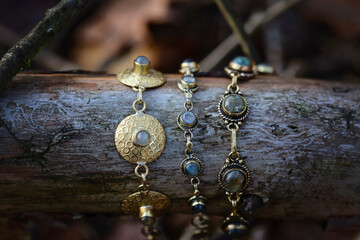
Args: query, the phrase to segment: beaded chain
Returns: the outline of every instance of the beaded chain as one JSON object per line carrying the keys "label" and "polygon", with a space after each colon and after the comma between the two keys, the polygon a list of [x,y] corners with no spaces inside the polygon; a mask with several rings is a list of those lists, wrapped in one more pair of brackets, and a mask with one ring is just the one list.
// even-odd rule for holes
{"label": "beaded chain", "polygon": [[195,113],[192,112],[193,108],[192,96],[195,91],[199,89],[193,73],[199,71],[199,67],[197,63],[190,59],[183,61],[180,68],[180,72],[184,74],[178,84],[179,89],[185,93],[186,101],[184,105],[184,111],[177,116],[177,125],[184,131],[184,136],[186,140],[185,156],[180,165],[182,172],[189,177],[195,191],[188,201],[195,215],[194,215],[191,223],[195,226],[196,229],[193,234],[193,239],[208,239],[208,231],[209,219],[207,215],[203,213],[206,207],[207,199],[203,196],[201,194],[198,187],[200,183],[199,176],[203,168],[201,160],[194,156],[193,145],[192,138],[193,140],[193,130],[198,126],[198,119]]}

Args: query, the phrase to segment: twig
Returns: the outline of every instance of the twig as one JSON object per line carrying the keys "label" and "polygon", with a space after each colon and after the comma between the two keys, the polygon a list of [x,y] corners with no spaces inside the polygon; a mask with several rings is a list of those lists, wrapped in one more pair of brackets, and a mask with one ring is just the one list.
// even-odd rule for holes
{"label": "twig", "polygon": [[[70,61],[65,59],[51,51],[44,49],[42,51],[33,58],[33,61],[41,67],[47,70],[56,71],[64,71],[77,69],[80,67],[74,63]],[[0,44],[5,46],[9,48],[17,42],[20,38],[17,34],[12,31],[4,26],[5,25],[0,24]]]}
{"label": "twig", "polygon": [[[265,24],[275,18],[302,1],[303,0],[283,0],[275,3],[266,10],[264,12],[252,14],[250,18],[244,27],[246,33],[250,35],[256,31],[259,27]],[[209,71],[213,68],[231,51],[237,46],[238,42],[236,35],[233,33],[228,37],[200,62],[200,65],[203,71]]]}
{"label": "twig", "polygon": [[29,66],[31,61],[34,57],[48,42],[52,40],[71,18],[74,15],[89,1],[87,0],[63,0],[51,9],[47,10],[45,17],[22,39],[15,44],[3,57],[0,62],[0,92],[3,92],[18,72]]}
{"label": "twig", "polygon": [[255,48],[252,43],[246,31],[245,32],[244,24],[236,15],[231,9],[231,7],[228,2],[227,0],[215,0],[216,3],[219,9],[222,13],[232,30],[234,35],[236,36],[243,51],[245,55],[252,58],[256,63],[259,60]]}

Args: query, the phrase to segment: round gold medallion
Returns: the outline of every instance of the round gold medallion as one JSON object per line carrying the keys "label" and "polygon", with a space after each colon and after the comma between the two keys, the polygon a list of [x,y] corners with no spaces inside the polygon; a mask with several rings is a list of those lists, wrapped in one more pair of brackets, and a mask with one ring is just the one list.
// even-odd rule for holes
{"label": "round gold medallion", "polygon": [[169,199],[165,195],[158,192],[152,191],[150,191],[147,193],[136,192],[126,197],[122,203],[122,211],[128,215],[135,216],[133,217],[138,217],[139,215],[139,210],[141,206],[149,205],[153,206],[155,213],[156,217],[165,213],[170,209],[171,205],[171,203]]}
{"label": "round gold medallion", "polygon": [[165,132],[163,127],[159,121],[150,115],[146,114],[142,112],[136,112],[138,113],[129,116],[122,120],[118,126],[115,133],[115,144],[118,151],[123,158],[127,161],[135,164],[140,161],[143,162],[150,163],[156,160],[162,153],[164,149],[166,141]]}

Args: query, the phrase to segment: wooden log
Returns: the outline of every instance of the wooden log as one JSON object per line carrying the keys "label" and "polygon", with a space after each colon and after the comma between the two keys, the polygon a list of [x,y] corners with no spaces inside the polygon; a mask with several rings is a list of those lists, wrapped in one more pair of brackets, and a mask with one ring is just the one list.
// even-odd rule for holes
{"label": "wooden log", "polygon": [[[25,212],[74,213],[121,213],[120,203],[130,193],[135,191],[140,182],[134,174],[134,166],[120,158],[114,144],[114,132],[119,122],[133,111],[131,106],[137,94],[121,84],[111,75],[50,73],[46,74],[24,73],[19,75],[5,92],[0,95],[0,213],[13,214]],[[304,218],[323,219],[327,218],[360,215],[360,82],[343,82],[302,79],[283,79],[272,76],[260,76],[255,79],[241,83],[241,88],[249,103],[251,111],[246,123],[240,128],[238,137],[239,149],[253,177],[246,193],[261,197],[265,204],[254,213],[256,217],[297,219]],[[177,88],[178,75],[167,75],[168,82],[160,88],[145,91],[144,98],[147,103],[147,112],[161,121],[167,134],[167,142],[164,152],[158,160],[149,164],[150,172],[148,179],[152,189],[168,195],[173,202],[172,212],[191,212],[186,201],[193,191],[189,181],[178,168],[184,156],[184,143],[183,132],[176,125],[176,117],[183,108],[184,96]],[[194,96],[195,111],[199,117],[199,126],[194,132],[194,148],[196,155],[203,160],[204,166],[200,188],[209,201],[208,213],[223,215],[229,212],[229,204],[217,182],[217,174],[230,150],[230,135],[222,123],[217,112],[217,103],[229,83],[228,79],[203,77],[198,79],[200,88]],[[244,202],[246,209],[254,209],[259,198],[249,196]]]}

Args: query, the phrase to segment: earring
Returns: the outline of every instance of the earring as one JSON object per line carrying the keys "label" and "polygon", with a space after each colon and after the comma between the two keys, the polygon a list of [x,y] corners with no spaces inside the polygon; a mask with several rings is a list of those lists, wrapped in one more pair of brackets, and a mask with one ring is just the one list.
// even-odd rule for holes
{"label": "earring", "polygon": [[147,182],[147,178],[149,171],[147,164],[156,160],[162,153],[165,146],[166,138],[164,129],[160,122],[152,116],[145,113],[146,107],[146,103],[143,98],[143,92],[148,88],[158,87],[164,84],[166,80],[161,73],[150,68],[150,62],[145,56],[140,56],[135,59],[133,69],[128,69],[122,72],[117,75],[118,80],[125,85],[132,87],[137,93],[137,97],[132,106],[135,114],[130,115],[121,121],[116,130],[115,137],[115,145],[122,158],[131,163],[137,165],[135,168],[135,175],[141,179],[141,183],[136,192],[126,197],[122,204],[122,210],[128,215],[139,218],[140,222],[144,225],[142,232],[148,239],[157,239],[158,234],[158,230],[153,226],[155,222],[155,217],[165,213],[170,207],[170,201],[165,195],[155,191],[151,191]]}
{"label": "earring", "polygon": [[237,132],[249,114],[249,106],[247,101],[243,96],[241,91],[237,83],[238,79],[246,79],[254,77],[254,73],[255,69],[251,61],[245,57],[237,57],[230,62],[228,67],[225,67],[225,70],[232,79],[231,83],[228,87],[223,97],[219,102],[218,107],[218,111],[227,128],[230,132],[231,138],[231,150],[227,157],[223,166],[218,174],[218,180],[219,184],[225,191],[228,199],[232,206],[232,213],[224,220],[222,228],[228,237],[232,239],[237,239],[246,232],[249,226],[249,221],[238,214],[237,208],[244,190],[247,188],[250,180],[250,173],[239,153],[237,149]]}
{"label": "earring", "polygon": [[185,159],[183,159],[180,165],[182,172],[189,177],[195,191],[188,201],[195,215],[192,220],[192,223],[196,228],[193,234],[193,239],[205,239],[208,234],[209,217],[202,212],[206,209],[207,199],[201,195],[198,186],[201,183],[198,177],[203,168],[201,160],[194,156],[192,137],[193,139],[193,130],[198,126],[198,119],[195,113],[192,112],[193,108],[192,96],[194,92],[198,90],[198,86],[193,73],[199,71],[199,67],[197,63],[190,59],[183,61],[179,71],[184,75],[178,83],[179,89],[185,93],[186,101],[184,105],[185,110],[178,115],[177,120],[178,125],[184,132],[184,137],[186,138]]}

